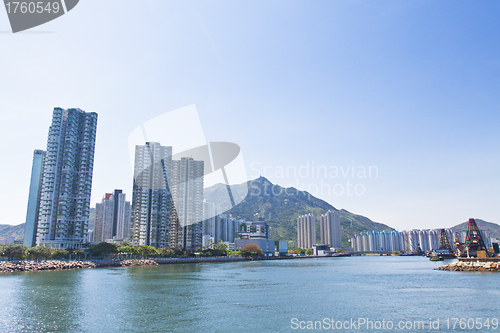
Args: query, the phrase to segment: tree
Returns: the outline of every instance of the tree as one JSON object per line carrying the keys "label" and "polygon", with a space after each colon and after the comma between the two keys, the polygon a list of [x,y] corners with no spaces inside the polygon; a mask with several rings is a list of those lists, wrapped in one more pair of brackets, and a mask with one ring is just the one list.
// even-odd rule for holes
{"label": "tree", "polygon": [[16,258],[20,259],[24,258],[27,254],[27,247],[23,245],[17,244],[5,244],[2,250],[3,254],[3,256],[7,256],[9,260],[13,260]]}
{"label": "tree", "polygon": [[306,250],[301,248],[297,248],[299,247],[295,248],[290,248],[288,252],[291,254],[305,254]]}
{"label": "tree", "polygon": [[52,252],[52,258],[55,259],[61,259],[69,255],[69,251],[65,249],[54,249]]}
{"label": "tree", "polygon": [[307,256],[312,255],[313,255],[313,253],[312,249],[308,249],[305,251],[305,255],[309,255]]}
{"label": "tree", "polygon": [[125,245],[127,246],[122,246],[118,247],[118,253],[128,255],[137,255],[138,253],[137,249],[136,247]]}
{"label": "tree", "polygon": [[175,255],[175,251],[172,249],[163,248],[159,250],[160,254],[161,257],[165,258],[169,258],[174,256]]}
{"label": "tree", "polygon": [[222,252],[226,252],[227,250],[228,245],[224,243],[221,242],[215,245],[215,249]]}
{"label": "tree", "polygon": [[158,252],[153,246],[143,245],[142,245],[137,248],[138,255],[139,254],[142,256],[147,258],[151,256],[155,256],[159,253]]}
{"label": "tree", "polygon": [[47,259],[51,257],[52,253],[51,248],[40,246],[35,246],[37,247],[32,247],[28,248],[28,254],[30,258],[38,260],[41,258]]}
{"label": "tree", "polygon": [[118,253],[118,247],[116,244],[112,244],[104,242],[102,242],[98,244],[90,247],[89,250],[92,256],[95,257],[100,257],[102,258],[111,254],[115,254]]}
{"label": "tree", "polygon": [[179,248],[175,248],[174,251],[176,257],[178,257],[185,256],[185,252],[181,249]]}
{"label": "tree", "polygon": [[241,249],[240,254],[241,256],[246,257],[263,257],[264,254],[263,253],[261,249],[255,244],[247,244]]}
{"label": "tree", "polygon": [[73,251],[73,255],[75,256],[75,258],[81,259],[84,255],[85,257],[85,250],[81,249],[77,249]]}

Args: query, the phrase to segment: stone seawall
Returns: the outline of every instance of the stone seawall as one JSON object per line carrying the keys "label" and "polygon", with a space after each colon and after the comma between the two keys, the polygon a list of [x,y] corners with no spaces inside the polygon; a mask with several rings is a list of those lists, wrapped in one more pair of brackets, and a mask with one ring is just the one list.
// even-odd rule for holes
{"label": "stone seawall", "polygon": [[95,268],[96,266],[93,262],[87,261],[45,261],[41,262],[27,261],[22,261],[20,262],[0,262],[0,273],[21,272],[31,271],[48,270],[76,269],[87,268]]}
{"label": "stone seawall", "polygon": [[458,271],[467,271],[488,272],[500,272],[500,262],[486,261],[458,261],[453,263],[437,268],[437,270]]}
{"label": "stone seawall", "polygon": [[158,265],[158,263],[152,260],[124,260],[120,262],[121,266],[147,266]]}
{"label": "stone seawall", "polygon": [[87,261],[56,261],[52,260],[50,261],[44,261],[40,262],[30,261],[8,262],[0,262],[0,273],[22,272],[46,270],[54,270],[77,269],[89,268],[104,267],[138,266],[144,266],[157,265],[159,264],[152,260],[121,260]]}

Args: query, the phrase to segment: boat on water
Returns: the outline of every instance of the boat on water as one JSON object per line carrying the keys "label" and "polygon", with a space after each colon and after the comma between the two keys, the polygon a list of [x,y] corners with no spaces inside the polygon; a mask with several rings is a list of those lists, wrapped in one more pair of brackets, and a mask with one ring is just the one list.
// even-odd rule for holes
{"label": "boat on water", "polygon": [[329,256],[334,257],[349,257],[352,255],[349,253],[333,253]]}
{"label": "boat on water", "polygon": [[431,261],[442,261],[445,259],[436,255],[431,255],[429,259]]}

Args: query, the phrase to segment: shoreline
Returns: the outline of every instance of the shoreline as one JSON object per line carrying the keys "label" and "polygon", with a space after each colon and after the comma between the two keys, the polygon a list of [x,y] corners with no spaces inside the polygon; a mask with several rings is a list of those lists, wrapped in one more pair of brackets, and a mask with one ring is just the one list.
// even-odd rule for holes
{"label": "shoreline", "polygon": [[147,266],[152,266],[170,264],[201,263],[233,262],[244,261],[277,260],[305,259],[308,258],[322,258],[318,256],[300,256],[296,257],[271,257],[255,258],[233,257],[217,257],[183,258],[165,258],[143,259],[102,259],[80,260],[55,260],[33,261],[28,260],[14,261],[0,261],[0,274],[8,273],[56,270],[77,269],[93,268],[116,267]]}
{"label": "shoreline", "polygon": [[56,260],[34,261],[4,261],[0,262],[0,274],[5,273],[28,272],[56,270],[78,269],[93,268],[116,267],[148,266],[152,266],[168,264],[198,263],[219,262],[249,261],[256,260],[269,260],[290,259],[288,258],[254,258],[232,257],[212,257],[208,258],[167,258],[145,259],[114,259],[104,260],[100,259],[94,260]]}

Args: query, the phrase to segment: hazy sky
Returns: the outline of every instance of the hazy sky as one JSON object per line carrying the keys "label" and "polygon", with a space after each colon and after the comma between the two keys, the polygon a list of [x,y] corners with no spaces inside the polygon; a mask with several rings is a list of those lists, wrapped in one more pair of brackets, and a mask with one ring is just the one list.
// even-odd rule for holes
{"label": "hazy sky", "polygon": [[76,107],[99,114],[91,205],[116,188],[122,188],[131,199],[132,173],[128,150],[128,135],[139,125],[166,112],[195,103],[207,140],[236,142],[241,147],[249,180],[264,174],[271,182],[307,190],[334,205],[400,229],[449,227],[473,217],[500,223],[500,132],[500,3],[496,1],[253,1],[85,0],[63,17],[23,33],[11,34],[6,12],[0,8],[0,117],[2,190],[0,198],[1,224],[20,224],[25,220],[33,149],[45,149],[53,107]]}

